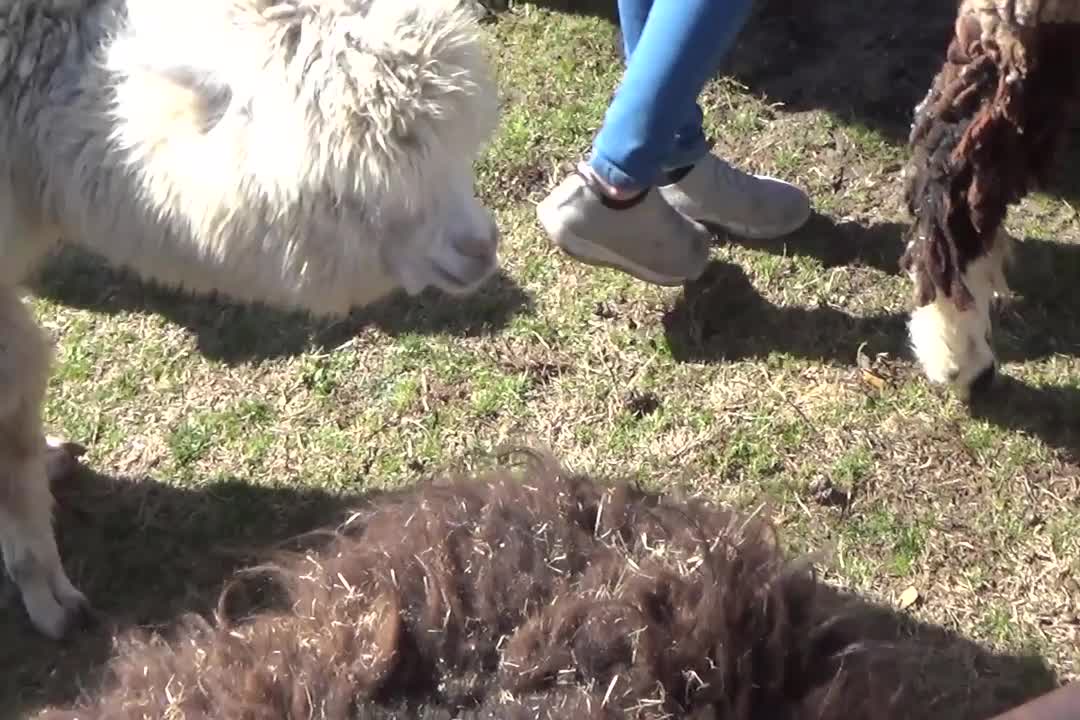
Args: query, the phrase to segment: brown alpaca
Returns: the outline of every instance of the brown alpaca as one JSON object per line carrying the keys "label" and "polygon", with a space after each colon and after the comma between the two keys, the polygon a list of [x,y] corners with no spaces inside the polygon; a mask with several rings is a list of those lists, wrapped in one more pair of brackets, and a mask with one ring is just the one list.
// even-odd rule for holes
{"label": "brown alpaca", "polygon": [[1004,272],[1009,255],[1009,240],[1001,227],[1009,206],[1021,200],[1045,175],[1080,92],[1080,0],[962,0],[944,63],[925,100],[917,107],[911,137],[912,154],[906,176],[906,202],[915,220],[910,241],[901,263],[914,282],[915,309],[909,324],[912,347],[928,378],[951,386],[962,399],[992,383],[997,365],[991,342],[991,308],[995,298],[1008,292]]}
{"label": "brown alpaca", "polygon": [[497,718],[721,718],[733,720],[888,720],[920,714],[903,703],[903,674],[874,666],[889,655],[861,629],[859,607],[817,581],[806,567],[784,559],[768,523],[694,500],[646,494],[624,483],[603,484],[564,472],[552,461],[532,454],[520,473],[507,468],[480,479],[452,477],[425,482],[360,511],[317,548],[288,555],[240,575],[223,594],[213,622],[190,617],[169,640],[140,633],[121,639],[103,685],[90,691],[76,708],[46,712],[46,720],[196,719]]}

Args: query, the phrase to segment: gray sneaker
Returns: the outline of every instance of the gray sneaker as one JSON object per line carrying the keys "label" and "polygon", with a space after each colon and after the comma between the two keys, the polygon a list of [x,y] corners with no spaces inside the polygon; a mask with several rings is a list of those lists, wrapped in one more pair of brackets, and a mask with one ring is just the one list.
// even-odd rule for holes
{"label": "gray sneaker", "polygon": [[723,160],[710,153],[701,159],[687,175],[675,183],[660,187],[660,193],[669,204],[683,214],[700,222],[720,226],[733,233],[751,239],[769,239],[789,234],[803,225],[811,216],[810,202],[806,193],[791,184],[769,177],[751,175],[735,168]]}
{"label": "gray sneaker", "polygon": [[587,264],[620,270],[646,282],[666,286],[677,286],[699,277],[706,267],[713,236],[705,227],[674,210],[655,189],[650,189],[645,196],[634,204],[615,209],[616,202],[605,199],[580,172],[573,172],[537,206],[538,219],[555,245],[574,258]]}

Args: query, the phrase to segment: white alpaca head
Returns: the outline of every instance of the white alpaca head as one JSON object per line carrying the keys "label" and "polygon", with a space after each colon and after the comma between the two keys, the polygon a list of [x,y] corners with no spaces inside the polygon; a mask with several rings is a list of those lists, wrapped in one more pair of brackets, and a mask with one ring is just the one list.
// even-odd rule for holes
{"label": "white alpaca head", "polygon": [[471,294],[498,268],[499,234],[492,216],[474,194],[473,162],[493,133],[498,114],[498,95],[482,42],[467,7],[456,0],[413,0],[409,3],[385,1],[372,3],[342,26],[337,64],[349,68],[339,76],[342,84],[332,94],[346,101],[338,106],[344,115],[329,127],[365,127],[362,137],[351,136],[345,144],[350,144],[361,171],[348,179],[365,178],[365,196],[378,199],[379,212],[389,227],[401,227],[401,232],[390,231],[382,248],[382,259],[398,284],[411,294],[432,286],[454,295]]}
{"label": "white alpaca head", "polygon": [[991,313],[994,299],[1008,292],[1003,270],[1011,248],[1011,240],[1002,232],[997,237],[990,252],[973,260],[964,271],[963,280],[975,299],[972,305],[963,311],[939,290],[934,301],[913,311],[909,320],[908,329],[912,349],[927,378],[934,382],[949,386],[960,399],[967,401],[974,395],[991,389],[996,376],[997,362],[992,346],[992,328]]}
{"label": "white alpaca head", "polygon": [[[110,45],[105,64],[113,80],[110,136],[138,184],[121,197],[134,197],[175,234],[190,235],[190,242],[168,244],[174,256],[194,246],[198,267],[180,280],[187,288],[222,289],[203,280],[210,265],[229,280],[228,294],[267,302],[299,304],[317,312],[339,313],[372,302],[399,288],[415,295],[430,286],[458,296],[474,291],[497,270],[499,236],[493,218],[474,193],[474,163],[493,134],[498,120],[498,94],[485,42],[473,11],[458,0],[295,0],[291,2],[195,0],[180,4],[128,0],[124,29]],[[170,257],[148,271],[154,277],[168,276],[183,258]]]}

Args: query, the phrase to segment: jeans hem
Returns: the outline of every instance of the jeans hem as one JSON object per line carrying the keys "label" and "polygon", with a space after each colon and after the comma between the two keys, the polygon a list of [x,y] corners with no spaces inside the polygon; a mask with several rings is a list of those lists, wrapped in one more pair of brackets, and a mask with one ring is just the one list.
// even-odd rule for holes
{"label": "jeans hem", "polygon": [[680,148],[671,153],[661,167],[660,171],[649,180],[645,180],[629,172],[611,159],[601,150],[595,148],[588,162],[589,166],[604,181],[611,186],[622,189],[637,189],[664,184],[667,172],[696,164],[711,151],[714,143],[704,139],[690,148]]}

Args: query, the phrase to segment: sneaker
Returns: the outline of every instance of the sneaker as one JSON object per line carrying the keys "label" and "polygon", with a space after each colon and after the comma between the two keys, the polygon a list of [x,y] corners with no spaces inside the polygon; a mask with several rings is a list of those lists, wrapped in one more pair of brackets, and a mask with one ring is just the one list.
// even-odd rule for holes
{"label": "sneaker", "polygon": [[706,228],[674,210],[654,188],[632,201],[614,201],[601,194],[581,172],[571,174],[537,206],[538,219],[555,245],[572,257],[587,264],[620,270],[646,282],[666,286],[677,286],[700,277],[707,264],[713,236]]}
{"label": "sneaker", "polygon": [[804,191],[788,183],[769,177],[751,175],[735,168],[723,160],[710,153],[704,157],[678,182],[659,187],[660,193],[669,204],[683,214],[700,222],[722,227],[735,234],[751,239],[771,239],[791,233],[803,225],[811,216],[810,200]]}

